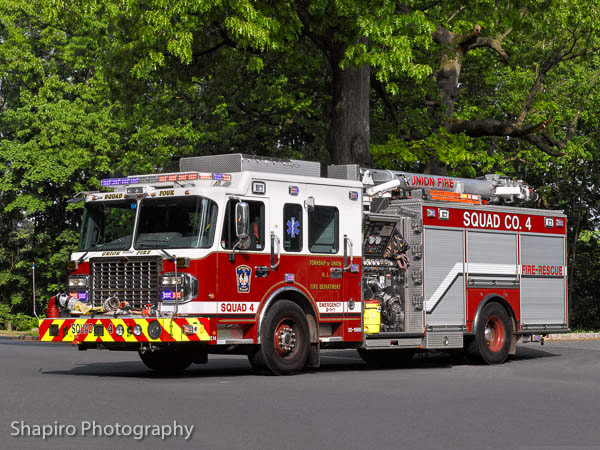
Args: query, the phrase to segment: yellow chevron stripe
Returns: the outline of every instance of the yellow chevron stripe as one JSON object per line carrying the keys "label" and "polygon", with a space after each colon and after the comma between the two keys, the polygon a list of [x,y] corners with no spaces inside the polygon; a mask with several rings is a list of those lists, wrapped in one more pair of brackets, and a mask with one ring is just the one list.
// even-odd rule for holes
{"label": "yellow chevron stripe", "polygon": [[[133,334],[128,332],[128,328],[139,324],[143,330],[139,340],[150,342],[161,342],[161,338],[151,339],[148,333],[148,327],[149,323],[147,319],[134,318],[125,320],[120,318],[100,319],[78,318],[76,319],[40,319],[39,323],[40,331],[43,327],[42,324],[49,323],[44,334],[39,336],[39,340],[43,342],[53,342],[56,338],[56,342],[70,342],[74,341],[77,335],[78,341],[87,342],[104,342],[108,343],[119,342],[122,340],[113,338],[106,328],[107,326],[111,325],[116,329],[117,325],[121,325],[125,331],[121,337],[123,342],[138,342],[138,338]],[[202,322],[197,318],[187,318],[187,323],[196,327],[197,331],[194,335],[188,335],[183,332],[182,328],[175,320],[158,318],[158,321],[166,332],[172,336],[173,342],[210,341],[210,335],[204,327]],[[103,324],[106,320],[110,321],[105,325],[105,330],[102,336],[95,336],[93,329],[94,325]],[[51,336],[50,331],[52,325],[57,325],[59,332],[59,337]],[[83,340],[79,339],[79,335],[75,332],[84,329],[85,329]],[[66,335],[64,332],[65,325],[68,325]]]}

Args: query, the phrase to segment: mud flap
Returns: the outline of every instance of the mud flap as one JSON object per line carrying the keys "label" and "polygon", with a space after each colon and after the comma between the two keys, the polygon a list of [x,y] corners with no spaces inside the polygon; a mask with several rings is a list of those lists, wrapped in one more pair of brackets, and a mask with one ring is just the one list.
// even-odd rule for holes
{"label": "mud flap", "polygon": [[517,338],[516,334],[513,333],[511,336],[511,341],[508,354],[511,356],[515,356],[516,354],[516,348]]}
{"label": "mud flap", "polygon": [[511,335],[511,341],[509,349],[509,356],[515,356],[516,354],[516,346],[518,338],[514,331],[517,329],[516,322],[515,324],[515,319],[511,317],[512,328],[513,332]]}
{"label": "mud flap", "polygon": [[306,367],[309,368],[315,368],[315,369],[320,367],[320,343],[311,343],[311,344],[307,361]]}

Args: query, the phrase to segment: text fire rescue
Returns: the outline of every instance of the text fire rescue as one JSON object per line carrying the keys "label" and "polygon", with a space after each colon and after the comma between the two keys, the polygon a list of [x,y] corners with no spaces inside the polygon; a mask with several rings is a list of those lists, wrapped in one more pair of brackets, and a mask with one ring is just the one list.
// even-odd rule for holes
{"label": "text fire rescue", "polygon": [[[481,228],[500,229],[501,225],[504,225],[504,229],[511,230],[521,230],[520,220],[518,216],[508,214],[504,215],[504,223],[502,224],[502,222],[500,214],[485,212],[481,212],[465,211],[463,215],[463,223],[465,227]],[[524,226],[529,230],[531,230],[531,218],[528,216]]]}

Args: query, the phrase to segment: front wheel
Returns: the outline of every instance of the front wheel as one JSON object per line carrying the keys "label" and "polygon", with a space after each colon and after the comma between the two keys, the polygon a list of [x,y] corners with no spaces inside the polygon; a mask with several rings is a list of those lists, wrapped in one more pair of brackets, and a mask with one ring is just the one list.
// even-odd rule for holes
{"label": "front wheel", "polygon": [[250,362],[255,367],[264,367],[274,374],[283,375],[293,374],[302,370],[306,366],[310,348],[310,338],[307,321],[303,310],[294,302],[287,300],[279,300],[268,311],[262,325],[260,333],[261,345],[257,353],[251,357]]}
{"label": "front wheel", "polygon": [[192,363],[193,357],[189,352],[178,351],[170,349],[160,349],[162,350],[148,351],[138,351],[140,357],[143,363],[149,368],[162,374],[176,374],[183,371]]}
{"label": "front wheel", "polygon": [[477,328],[475,336],[468,345],[466,349],[468,357],[472,360],[480,360],[487,364],[502,364],[507,358],[509,353],[512,333],[512,327],[510,318],[504,308],[497,303],[489,303],[484,307],[478,320]]}

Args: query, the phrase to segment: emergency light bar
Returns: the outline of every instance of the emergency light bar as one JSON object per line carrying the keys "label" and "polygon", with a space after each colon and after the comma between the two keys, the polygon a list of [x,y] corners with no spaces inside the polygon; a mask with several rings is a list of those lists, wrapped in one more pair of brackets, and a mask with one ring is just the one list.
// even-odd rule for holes
{"label": "emergency light bar", "polygon": [[468,194],[448,191],[438,190],[434,190],[429,190],[429,194],[432,200],[437,200],[442,201],[463,203],[476,204],[482,204],[480,195],[472,194]]}
{"label": "emergency light bar", "polygon": [[105,187],[124,186],[136,184],[144,184],[170,182],[204,180],[231,181],[231,175],[222,173],[210,173],[187,172],[183,173],[176,173],[138,176],[132,176],[120,178],[110,178],[101,180],[101,186]]}

